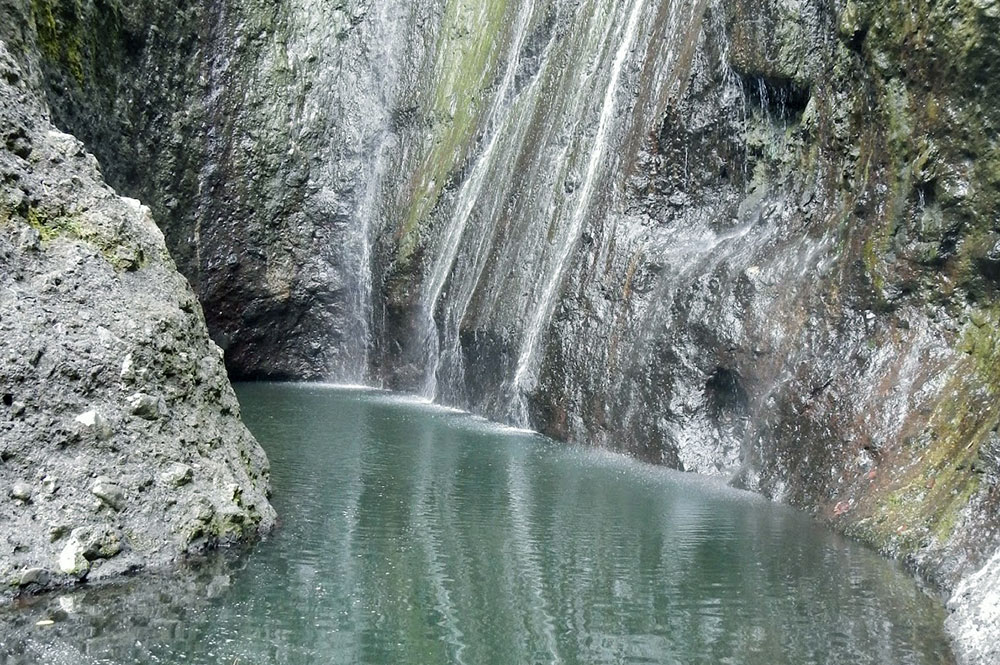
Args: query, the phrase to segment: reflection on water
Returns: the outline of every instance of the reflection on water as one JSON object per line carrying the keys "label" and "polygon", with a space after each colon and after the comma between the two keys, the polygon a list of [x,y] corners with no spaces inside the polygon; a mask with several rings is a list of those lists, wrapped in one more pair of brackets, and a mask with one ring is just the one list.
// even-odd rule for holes
{"label": "reflection on water", "polygon": [[[0,660],[5,663],[255,663],[434,664],[633,663],[806,665],[810,663],[951,664],[942,626],[943,610],[918,590],[910,578],[870,552],[822,530],[798,514],[702,480],[501,429],[479,420],[376,393],[309,386],[243,385],[239,390],[246,420],[270,456],[281,529],[249,557],[220,558],[165,580],[137,580],[127,587],[46,598],[2,618]],[[35,626],[49,616],[55,624]]]}

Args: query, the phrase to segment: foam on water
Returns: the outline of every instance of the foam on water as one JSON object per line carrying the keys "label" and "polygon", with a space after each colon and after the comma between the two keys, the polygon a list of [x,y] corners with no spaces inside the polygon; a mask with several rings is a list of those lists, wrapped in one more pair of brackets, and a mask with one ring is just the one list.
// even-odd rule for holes
{"label": "foam on water", "polygon": [[386,389],[363,385],[321,382],[299,382],[291,384],[283,383],[260,382],[260,385],[285,386],[291,389],[317,389],[343,393],[356,393],[359,399],[367,399],[386,404],[415,407],[432,414],[444,414],[457,417],[453,425],[468,430],[475,430],[487,433],[499,433],[517,436],[542,437],[540,433],[532,429],[498,423],[481,416],[462,409],[437,402],[431,397],[425,395],[394,392]]}

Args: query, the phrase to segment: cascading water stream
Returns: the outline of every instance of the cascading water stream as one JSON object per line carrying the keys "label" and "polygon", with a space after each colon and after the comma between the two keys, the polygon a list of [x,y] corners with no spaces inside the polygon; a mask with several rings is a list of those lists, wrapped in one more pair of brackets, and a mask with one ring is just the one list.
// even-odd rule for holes
{"label": "cascading water stream", "polygon": [[365,195],[357,216],[359,223],[355,241],[356,247],[355,251],[358,279],[353,295],[353,334],[357,352],[351,355],[354,367],[349,370],[346,378],[352,382],[366,383],[370,360],[373,301],[372,296],[372,243],[371,232],[378,205],[378,190],[386,169],[386,154],[389,143],[385,132],[376,149],[373,172],[367,179]]}
{"label": "cascading water stream", "polygon": [[[690,290],[701,276],[714,273],[722,266],[732,261],[738,261],[747,249],[747,240],[754,237],[759,228],[752,224],[747,224],[723,233],[715,232],[705,226],[697,226],[691,229],[680,230],[670,246],[659,248],[659,255],[666,265],[670,266],[664,289],[655,293],[655,300],[660,304],[641,325],[648,331],[655,331],[675,328],[678,323],[674,317],[674,308],[677,301],[682,295]],[[682,418],[676,424],[669,426],[671,433],[680,444],[681,449],[693,454],[700,449],[700,441],[711,439],[704,431]],[[627,422],[641,416],[640,411],[649,407],[640,400],[629,400],[623,418]],[[676,411],[680,413],[688,412],[680,403],[690,398],[700,399],[700,393],[692,395],[678,389],[675,399],[678,404]],[[655,334],[647,334],[637,345],[648,353],[652,353],[652,347],[655,343]],[[608,386],[609,391],[628,391],[627,385],[620,384]],[[734,468],[738,459],[726,459],[727,468]],[[769,238],[773,232],[765,230],[763,235]]]}
{"label": "cascading water stream", "polygon": [[[355,76],[365,75],[365,94],[348,100],[354,107],[352,116],[365,119],[363,131],[353,122],[345,122],[342,130],[348,137],[358,134],[364,137],[360,152],[369,156],[355,186],[362,190],[352,217],[357,220],[348,239],[346,264],[356,267],[353,272],[357,280],[351,287],[350,309],[346,314],[348,361],[336,378],[341,383],[369,384],[372,379],[370,374],[374,316],[373,285],[373,251],[385,197],[384,190],[398,143],[398,135],[394,130],[391,110],[397,106],[400,90],[396,89],[410,60],[405,40],[399,38],[412,23],[412,17],[398,10],[388,3],[376,3],[364,9],[368,43],[390,46],[381,50],[380,59],[370,64],[370,69],[357,72]],[[415,13],[418,8],[410,6],[409,13]]]}
{"label": "cascading water stream", "polygon": [[606,88],[598,127],[584,180],[566,230],[561,239],[558,253],[551,269],[545,280],[544,288],[525,331],[512,383],[513,402],[510,409],[515,421],[521,426],[528,426],[527,407],[524,394],[534,386],[539,338],[553,311],[558,290],[566,269],[566,265],[578,240],[587,214],[597,175],[598,170],[604,159],[613,117],[616,111],[620,80],[627,56],[632,49],[638,33],[639,21],[646,0],[633,0],[627,25],[612,66],[610,78]]}
{"label": "cascading water stream", "polygon": [[520,61],[518,55],[522,50],[529,22],[534,9],[534,1],[523,2],[517,17],[505,72],[493,106],[485,125],[491,133],[487,145],[478,158],[470,176],[464,182],[458,195],[454,211],[445,228],[443,243],[430,273],[429,286],[422,299],[419,312],[422,319],[423,336],[427,354],[423,395],[433,400],[437,394],[437,376],[440,358],[440,338],[434,318],[442,291],[455,262],[468,223],[486,180],[486,176],[493,162],[493,155],[500,141],[505,124],[503,115],[517,100],[509,100]]}

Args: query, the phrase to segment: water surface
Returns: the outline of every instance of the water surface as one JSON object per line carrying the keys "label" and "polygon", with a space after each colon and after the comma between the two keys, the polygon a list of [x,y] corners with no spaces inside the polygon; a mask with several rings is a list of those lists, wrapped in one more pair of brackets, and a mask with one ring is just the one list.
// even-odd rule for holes
{"label": "water surface", "polygon": [[[127,587],[46,598],[4,621],[2,662],[262,664],[586,664],[611,663],[807,665],[811,663],[950,664],[941,608],[902,571],[863,548],[823,530],[799,514],[713,482],[635,463],[620,457],[563,445],[384,393],[321,386],[239,385],[245,418],[271,458],[275,505],[283,521],[279,530],[248,557],[219,559],[165,581],[137,580]],[[34,622],[51,615],[57,622],[38,628]]]}

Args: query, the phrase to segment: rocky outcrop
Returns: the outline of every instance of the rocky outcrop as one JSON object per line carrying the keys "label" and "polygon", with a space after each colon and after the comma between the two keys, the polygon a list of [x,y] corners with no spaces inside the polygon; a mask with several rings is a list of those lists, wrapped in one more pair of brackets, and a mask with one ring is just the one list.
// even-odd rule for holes
{"label": "rocky outcrop", "polygon": [[268,499],[267,458],[239,419],[239,406],[225,373],[220,350],[210,341],[197,299],[175,267],[148,209],[137,201],[121,197],[105,184],[96,160],[79,140],[56,129],[18,62],[0,41],[0,305],[0,547],[0,598],[78,582],[110,579],[145,568],[157,567],[216,546],[249,539],[275,521]]}

